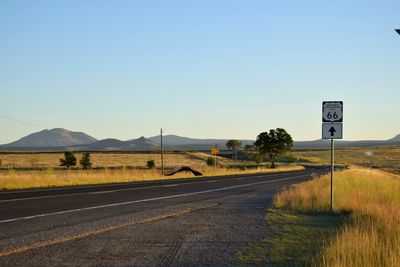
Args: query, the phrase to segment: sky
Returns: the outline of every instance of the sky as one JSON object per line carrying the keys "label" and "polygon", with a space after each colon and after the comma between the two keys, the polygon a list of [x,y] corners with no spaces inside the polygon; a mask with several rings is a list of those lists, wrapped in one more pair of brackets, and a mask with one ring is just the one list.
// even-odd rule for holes
{"label": "sky", "polygon": [[283,127],[297,140],[313,140],[321,138],[321,105],[324,100],[340,100],[344,102],[344,140],[373,139],[388,139],[400,133],[400,36],[393,30],[400,27],[400,1],[320,1],[297,0],[269,1],[222,1],[204,0],[158,1],[152,0],[116,1],[84,0],[33,1],[1,0],[0,5],[0,143],[7,143],[39,130],[60,127],[76,131],[82,131],[100,139],[110,137],[125,140],[158,134],[161,126],[166,133],[199,138],[224,138],[255,139],[258,134],[273,128]]}

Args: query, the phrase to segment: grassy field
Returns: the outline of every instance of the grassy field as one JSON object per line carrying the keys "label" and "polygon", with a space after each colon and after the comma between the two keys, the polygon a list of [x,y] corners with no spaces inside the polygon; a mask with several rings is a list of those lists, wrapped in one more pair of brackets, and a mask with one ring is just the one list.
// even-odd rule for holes
{"label": "grassy field", "polygon": [[[161,164],[159,154],[151,153],[91,153],[93,165],[91,170],[84,170],[77,168],[67,170],[59,167],[59,159],[63,157],[63,153],[37,153],[31,154],[27,153],[0,154],[2,165],[0,172],[0,189],[16,189],[55,186],[65,186],[91,184],[112,183],[185,178],[193,177],[192,173],[182,173],[171,176],[161,176],[159,167]],[[281,164],[275,169],[271,169],[266,165],[262,165],[256,169],[236,169],[232,168],[234,161],[232,160],[220,157],[219,160],[220,164],[226,167],[216,168],[207,166],[206,161],[210,155],[199,152],[184,152],[180,153],[166,153],[164,157],[165,168],[167,173],[180,167],[184,166],[188,166],[203,173],[206,176],[216,176],[236,174],[271,172],[290,170],[300,170],[304,167],[287,164]],[[148,160],[155,160],[157,169],[147,169],[146,164]],[[76,154],[78,161],[82,154]],[[245,164],[251,164],[253,162],[246,162]],[[243,161],[238,164],[244,164]]]}
{"label": "grassy field", "polygon": [[[271,254],[263,244],[268,241],[258,242],[258,250],[253,247],[243,251],[240,258],[247,262],[251,259],[262,259],[261,255],[275,255],[275,261],[269,256],[263,262],[285,263],[291,253],[287,253],[294,244],[309,252],[315,252],[306,259],[297,258],[302,264],[320,266],[400,266],[400,177],[380,170],[366,170],[362,168],[350,168],[352,169],[337,173],[335,179],[334,204],[336,216],[329,216],[329,175],[309,181],[283,191],[275,196],[273,203],[273,211],[279,214],[284,230],[275,237],[277,243],[268,249],[275,252]],[[316,231],[320,225],[333,229],[320,235]],[[271,223],[277,215],[273,215],[269,218],[270,212],[267,216],[267,222]],[[297,235],[294,241],[285,243],[289,236]],[[321,244],[315,251],[315,243]],[[307,227],[307,223],[313,225],[318,227]],[[338,223],[338,218],[342,223]]]}
{"label": "grassy field", "polygon": [[[380,148],[357,148],[335,149],[335,163],[340,164],[350,164],[369,167],[378,168],[394,173],[400,174],[400,147],[382,147]],[[303,150],[296,150],[292,152],[292,156],[297,159],[304,160],[312,163],[321,164],[326,164],[330,162],[330,149],[305,149]],[[373,158],[367,155],[371,150],[373,153]]]}
{"label": "grassy field", "polygon": [[[45,171],[19,171],[11,170],[0,172],[0,189],[17,189],[42,187],[65,186],[93,184],[129,182],[133,182],[155,180],[161,180],[183,178],[191,178],[194,176],[189,173],[182,173],[171,176],[162,176],[158,170],[133,170],[129,169],[115,170],[106,169],[102,170],[54,170],[50,169]],[[294,165],[280,165],[274,169],[264,167],[264,168],[246,170],[221,168],[203,167],[197,169],[206,176],[217,176],[237,174],[263,173],[300,170],[304,169],[303,167]]]}
{"label": "grassy field", "polygon": [[[145,168],[148,160],[154,160],[157,166],[161,165],[160,153],[107,153],[95,152],[97,153],[91,153],[92,168],[101,167],[122,167]],[[12,168],[16,169],[21,168],[55,168],[59,167],[59,160],[64,157],[64,153],[2,153],[0,157],[1,164],[3,168]],[[164,163],[167,168],[174,168],[180,166],[185,166],[200,167],[205,165],[205,161],[210,155],[200,152],[192,152],[170,153],[172,152],[164,154]],[[221,164],[230,164],[234,161],[220,157]],[[75,154],[78,160],[83,156],[80,152]]]}

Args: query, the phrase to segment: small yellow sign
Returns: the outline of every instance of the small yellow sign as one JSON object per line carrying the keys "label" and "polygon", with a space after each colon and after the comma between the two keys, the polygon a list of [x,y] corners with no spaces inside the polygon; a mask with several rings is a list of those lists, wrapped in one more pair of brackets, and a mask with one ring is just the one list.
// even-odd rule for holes
{"label": "small yellow sign", "polygon": [[211,153],[212,155],[216,155],[219,151],[219,149],[217,148],[211,148]]}

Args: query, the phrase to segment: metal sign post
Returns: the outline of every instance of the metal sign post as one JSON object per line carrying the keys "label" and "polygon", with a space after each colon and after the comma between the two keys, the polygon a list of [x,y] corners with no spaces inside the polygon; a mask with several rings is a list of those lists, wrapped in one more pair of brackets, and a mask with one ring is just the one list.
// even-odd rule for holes
{"label": "metal sign post", "polygon": [[334,139],[331,139],[331,171],[330,188],[330,212],[333,213],[333,203],[334,199],[333,194],[333,185],[334,167]]}
{"label": "metal sign post", "polygon": [[163,130],[161,127],[160,132],[160,139],[161,143],[160,141],[161,145],[160,149],[161,155],[161,174],[164,175],[164,157],[163,142]]}
{"label": "metal sign post", "polygon": [[331,168],[330,191],[330,212],[333,213],[334,194],[333,194],[334,162],[334,139],[343,139],[343,101],[324,101],[322,104],[322,139],[331,139]]}

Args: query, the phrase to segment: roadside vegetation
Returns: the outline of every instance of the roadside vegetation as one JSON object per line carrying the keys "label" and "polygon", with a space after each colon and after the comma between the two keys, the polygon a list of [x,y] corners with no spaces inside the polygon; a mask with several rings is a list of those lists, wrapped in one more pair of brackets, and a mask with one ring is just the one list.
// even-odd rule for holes
{"label": "roadside vegetation", "polygon": [[[106,152],[94,152],[90,154],[91,168],[120,168],[124,167],[141,168],[146,168],[147,161],[154,160],[156,166],[161,166],[160,156],[159,153],[150,153]],[[2,162],[1,169],[55,169],[60,168],[60,159],[65,159],[65,153],[21,153],[15,152],[13,153],[0,153],[0,159]],[[201,166],[209,155],[201,152],[168,152],[164,154],[164,162],[166,166],[173,167],[178,167],[184,165]],[[220,160],[221,164],[229,164],[233,162],[232,160],[221,158]],[[74,157],[78,159],[82,159],[84,153],[73,153]]]}
{"label": "roadside vegetation", "polygon": [[334,183],[334,216],[329,215],[329,175],[323,176],[287,189],[276,195],[273,201],[273,207],[267,212],[266,223],[272,227],[279,227],[276,235],[265,239],[239,252],[238,257],[240,263],[285,264],[289,262],[300,265],[327,266],[400,266],[400,176],[382,171],[355,167],[348,170],[336,173]]}
{"label": "roadside vegetation", "polygon": [[[338,164],[350,164],[362,166],[368,168],[378,168],[393,173],[400,174],[400,147],[385,147],[371,148],[365,147],[367,148],[335,148],[335,162]],[[330,149],[300,149],[292,152],[292,157],[297,160],[314,164],[328,164],[330,161]]]}
{"label": "roadside vegetation", "polygon": [[[39,171],[27,171],[9,170],[0,172],[0,189],[17,189],[43,187],[65,186],[110,183],[131,182],[185,178],[193,178],[193,175],[188,173],[182,173],[171,176],[162,176],[159,169],[133,169],[124,168],[120,169],[105,169],[97,170],[93,169],[89,170],[76,169],[64,170],[55,170],[51,169]],[[275,170],[265,166],[255,169],[250,169],[218,168],[208,167],[205,165],[196,169],[206,176],[220,176],[236,174],[266,173],[273,172],[301,170],[305,168],[301,166],[291,165],[279,165]]]}

